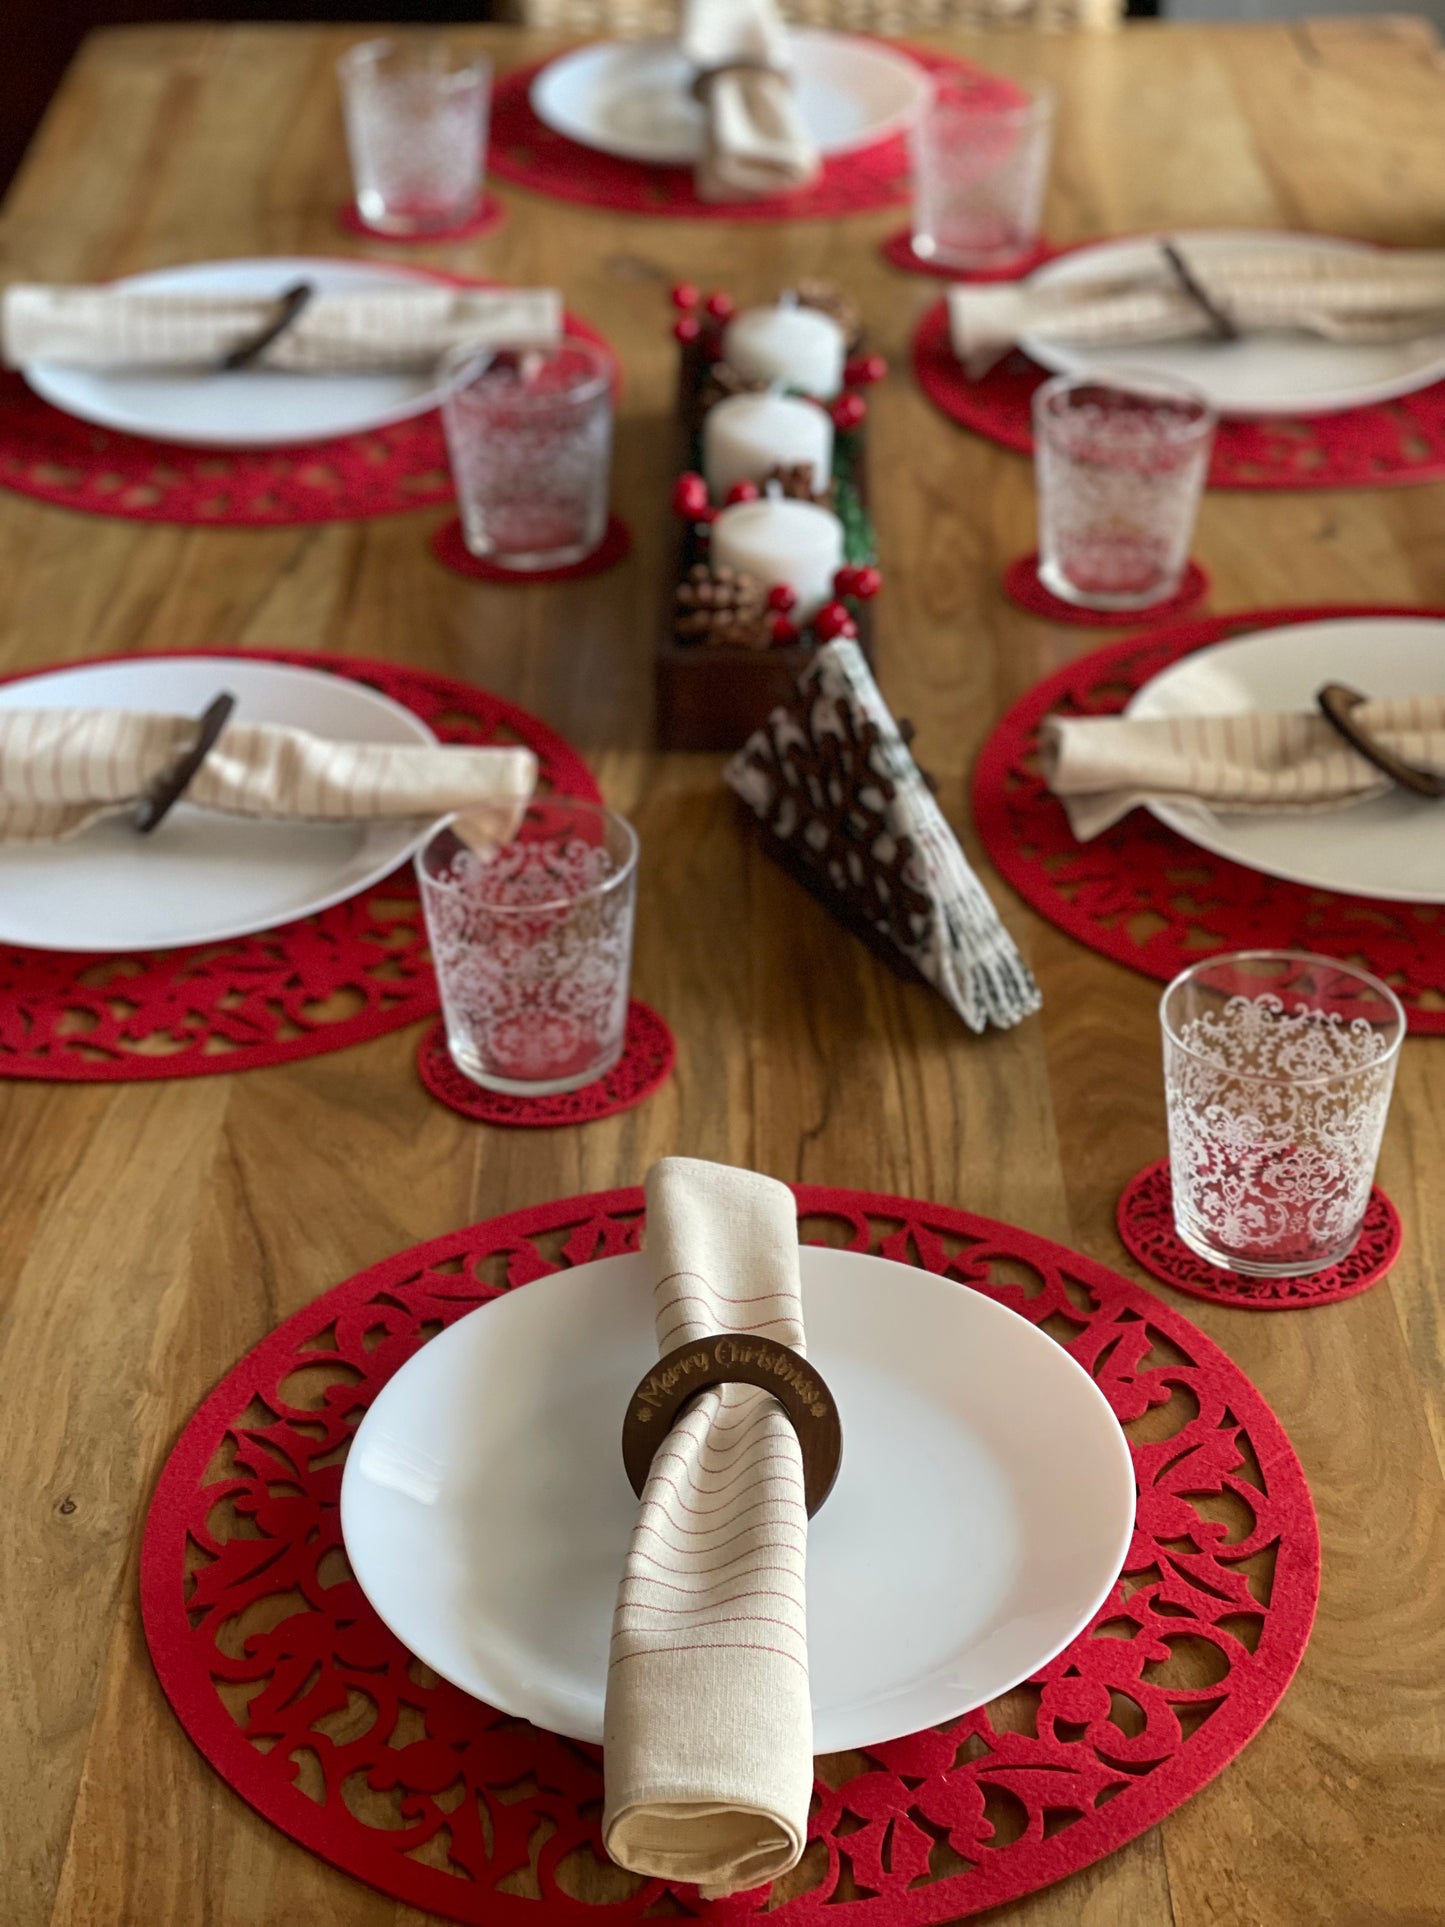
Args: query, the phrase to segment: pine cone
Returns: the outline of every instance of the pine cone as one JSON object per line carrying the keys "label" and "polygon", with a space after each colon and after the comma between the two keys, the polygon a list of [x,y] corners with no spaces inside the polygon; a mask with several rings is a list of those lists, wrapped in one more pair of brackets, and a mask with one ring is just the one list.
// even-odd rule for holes
{"label": "pine cone", "polygon": [[798,304],[821,311],[835,320],[843,331],[847,349],[850,354],[856,350],[862,338],[862,317],[858,305],[832,282],[818,277],[801,281],[794,291]]}
{"label": "pine cone", "polygon": [[700,390],[700,403],[705,412],[719,401],[738,394],[764,392],[769,384],[765,381],[747,378],[725,361],[719,360],[711,364]]}
{"label": "pine cone", "polygon": [[774,466],[765,477],[763,488],[766,494],[768,483],[775,481],[779,484],[784,498],[801,500],[832,508],[835,494],[835,484],[830,476],[821,492],[814,488],[815,468],[812,463],[804,463]]}
{"label": "pine cone", "polygon": [[699,563],[677,587],[674,632],[677,641],[715,646],[730,646],[761,650],[770,647],[772,624],[763,587],[752,578],[724,567],[715,571]]}

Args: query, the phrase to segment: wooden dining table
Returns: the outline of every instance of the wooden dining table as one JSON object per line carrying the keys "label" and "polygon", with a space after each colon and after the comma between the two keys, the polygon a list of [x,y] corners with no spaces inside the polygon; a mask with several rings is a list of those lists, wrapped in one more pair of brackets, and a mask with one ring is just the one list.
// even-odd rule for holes
{"label": "wooden dining table", "polygon": [[[407,260],[563,289],[570,308],[607,334],[625,365],[613,493],[635,536],[626,564],[580,585],[492,586],[448,573],[428,552],[442,509],[300,527],[180,527],[87,516],[0,491],[0,673],[132,651],[270,647],[388,658],[459,677],[528,706],[572,741],[642,838],[635,992],[667,1015],[679,1042],[676,1076],[643,1108],[581,1127],[515,1132],[466,1121],[430,1098],[415,1075],[416,1028],[288,1066],[171,1081],[64,1085],[0,1077],[0,1518],[0,1918],[10,1927],[358,1927],[425,1919],[308,1854],[242,1804],[192,1749],[156,1683],[141,1631],[136,1562],[150,1491],[180,1429],[210,1386],[284,1316],[384,1255],[490,1214],[631,1182],[669,1151],[749,1165],[787,1180],[869,1188],[965,1207],[1059,1240],[1138,1278],[1113,1228],[1120,1189],[1165,1148],[1156,984],[1089,952],[1032,914],[987,867],[970,821],[966,779],[982,739],[1012,698],[1101,639],[1011,608],[999,576],[1035,539],[1032,467],[934,413],[909,375],[908,337],[939,285],[889,267],[878,251],[900,211],[780,225],[640,218],[545,200],[498,182],[507,222],[481,240],[396,253],[337,230],[349,183],[332,67],[359,29],[194,24],[104,31],[85,42],[10,193],[0,225],[0,277],[70,283],[218,256],[318,253]],[[1044,988],[1043,1013],[1008,1033],[972,1037],[938,996],[892,975],[744,835],[717,756],[657,753],[651,704],[656,612],[670,529],[673,281],[766,299],[802,275],[827,275],[854,296],[894,372],[872,401],[872,493],[887,590],[877,606],[878,674],[895,712],[918,720],[918,755]],[[1248,1373],[1281,1418],[1309,1476],[1323,1539],[1323,1585],[1313,1640],[1279,1710],[1236,1761],[1166,1821],[1082,1873],[988,1916],[1035,1927],[1426,1927],[1445,1914],[1445,1039],[1406,1042],[1380,1172],[1405,1221],[1405,1251],[1387,1284],[1328,1308],[1268,1316],[1171,1297]],[[1423,22],[1377,15],[1260,26],[1131,25],[1112,35],[941,35],[935,44],[1059,91],[1059,123],[1045,222],[1055,241],[1152,227],[1281,227],[1445,246],[1445,60]],[[1445,606],[1445,482],[1372,491],[1209,494],[1196,537],[1218,612],[1327,600]],[[557,44],[501,26],[456,31],[511,68]]]}

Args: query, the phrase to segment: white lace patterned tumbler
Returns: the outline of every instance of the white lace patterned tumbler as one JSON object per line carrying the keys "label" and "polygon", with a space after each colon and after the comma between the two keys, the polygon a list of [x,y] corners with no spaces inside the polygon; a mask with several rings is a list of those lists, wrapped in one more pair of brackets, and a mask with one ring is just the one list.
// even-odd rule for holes
{"label": "white lace patterned tumbler", "polygon": [[432,960],[438,977],[450,1054],[462,1073],[486,1088],[511,1094],[541,1096],[574,1090],[605,1075],[622,1055],[628,1006],[638,843],[630,824],[599,804],[544,797],[530,804],[519,822],[507,823],[485,809],[459,813],[440,824],[416,858]]}
{"label": "white lace patterned tumbler", "polygon": [[491,64],[484,56],[460,58],[433,40],[412,44],[377,39],[354,46],[339,60],[338,72],[357,209],[371,228],[400,236],[419,236],[459,227],[477,213],[483,197],[490,108]]}
{"label": "white lace patterned tumbler", "polygon": [[1351,1252],[1363,1227],[1405,1026],[1403,1007],[1386,985],[1361,970],[1314,955],[1263,951],[1220,956],[1188,968],[1165,989],[1161,1003],[1174,1225],[1184,1243],[1212,1264],[1249,1276],[1304,1275],[1337,1264]]}
{"label": "white lace patterned tumbler", "polygon": [[913,175],[913,252],[940,267],[965,271],[1004,267],[1033,252],[1039,244],[1041,212],[1051,151],[1054,97],[1046,88],[1028,96],[1021,88],[1005,94],[939,82],[910,129]]}
{"label": "white lace patterned tumbler", "polygon": [[1057,376],[1037,390],[1032,403],[1039,510],[1039,575],[1047,590],[1070,603],[1103,611],[1143,608],[1172,596],[1184,575],[1217,420],[1208,399],[1185,383],[1119,368],[1106,376]]}
{"label": "white lace patterned tumbler", "polygon": [[444,428],[466,545],[472,553],[514,570],[549,570],[582,560],[600,545],[607,527],[613,416],[612,364],[594,345],[569,338],[550,349],[495,350],[461,355],[453,365],[443,397]]}

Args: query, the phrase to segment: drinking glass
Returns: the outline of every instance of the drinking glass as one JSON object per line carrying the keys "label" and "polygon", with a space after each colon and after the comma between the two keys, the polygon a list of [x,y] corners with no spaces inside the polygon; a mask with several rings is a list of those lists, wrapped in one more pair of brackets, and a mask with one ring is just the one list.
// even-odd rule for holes
{"label": "drinking glass", "polygon": [[1103,376],[1057,376],[1036,390],[1033,402],[1036,477],[1039,505],[1039,578],[1053,594],[1075,605],[1102,610],[1130,610],[1166,599],[1177,591],[1185,569],[1216,425],[1216,412],[1203,394],[1175,379],[1122,370]]}
{"label": "drinking glass", "polygon": [[442,400],[446,438],[466,544],[471,552],[517,570],[556,568],[580,560],[598,547],[606,531],[613,421],[610,361],[598,347],[568,338],[554,348],[489,350],[464,356],[454,365]]}
{"label": "drinking glass", "polygon": [[911,127],[914,201],[912,227],[913,249],[918,256],[944,267],[971,270],[1006,265],[1038,246],[1041,210],[1052,142],[1054,95],[1045,89],[1019,99],[1020,90],[971,92],[939,85]]}
{"label": "drinking glass", "polygon": [[628,822],[598,803],[539,797],[509,821],[494,808],[459,812],[438,824],[416,859],[431,954],[440,988],[449,1052],[463,1074],[492,1091],[539,1096],[570,1091],[601,1078],[618,1062],[624,1047],[634,921],[638,839]]}
{"label": "drinking glass", "polygon": [[379,38],[352,47],[337,64],[358,212],[373,229],[409,237],[463,225],[477,211],[482,201],[490,104],[491,64],[484,56],[461,58],[436,42],[410,46]]}
{"label": "drinking glass", "polygon": [[1306,1274],[1337,1264],[1353,1249],[1363,1225],[1406,1023],[1402,1006],[1387,986],[1368,973],[1321,956],[1251,950],[1196,963],[1168,984],[1160,1003],[1175,1228],[1183,1243],[1210,1263],[1245,1275],[1265,1277]]}

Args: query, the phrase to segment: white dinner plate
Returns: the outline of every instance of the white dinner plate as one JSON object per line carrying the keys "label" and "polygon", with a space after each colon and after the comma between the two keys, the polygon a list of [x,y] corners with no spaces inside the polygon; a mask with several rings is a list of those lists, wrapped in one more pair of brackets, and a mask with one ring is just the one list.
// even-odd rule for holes
{"label": "white dinner plate", "polygon": [[[267,369],[240,370],[233,373],[126,372],[63,366],[42,361],[26,364],[21,371],[34,392],[63,411],[98,426],[180,444],[234,448],[282,446],[371,431],[420,414],[438,403],[442,383],[434,370],[314,375]],[[320,258],[290,257],[207,262],[128,277],[112,285],[135,292],[278,296],[297,281],[308,280],[324,293],[391,288],[420,278],[403,267]]]}
{"label": "white dinner plate", "polygon": [[[67,844],[0,848],[0,943],[64,951],[128,952],[223,941],[280,925],[359,893],[408,859],[429,828],[412,823],[264,823],[192,808],[181,801],[152,834],[139,835],[125,818],[104,821]],[[163,711],[197,716],[223,688],[238,697],[234,720],[291,725],[336,740],[410,744],[432,744],[435,735],[414,713],[368,687],[319,671],[243,658],[160,657],[79,665],[0,685],[0,708],[68,707]]]}
{"label": "white dinner plate", "polygon": [[[1360,618],[1318,622],[1257,632],[1186,655],[1138,690],[1124,713],[1141,718],[1314,709],[1318,690],[1327,682],[1340,681],[1373,697],[1445,692],[1445,622],[1421,618]],[[1269,876],[1354,895],[1424,903],[1445,902],[1445,804],[1395,790],[1377,799],[1321,815],[1222,815],[1191,799],[1149,804],[1157,818],[1196,845]]]}
{"label": "white dinner plate", "polygon": [[[1123,1431],[1088,1374],[1042,1331],[976,1292],[902,1264],[822,1247],[801,1251],[809,1351],[837,1399],[845,1442],[838,1483],[808,1528],[808,1632],[817,1752],[875,1743],[960,1714],[1028,1677],[1084,1628],[1116,1582],[1131,1535],[1136,1487]],[[652,1274],[644,1257],[626,1255],[548,1276],[466,1316],[423,1348],[381,1391],[360,1426],[344,1468],[340,1518],[349,1562],[366,1595],[393,1632],[437,1673],[490,1704],[570,1737],[600,1741],[612,1610],[637,1504],[621,1464],[621,1427],[629,1395],[655,1355]]]}
{"label": "white dinner plate", "polygon": [[[549,62],[532,81],[529,98],[538,117],[555,132],[598,151],[655,165],[692,165],[701,158],[705,116],[690,91],[694,69],[675,39],[594,42]],[[799,112],[823,156],[834,156],[865,148],[905,129],[928,94],[928,76],[914,60],[876,40],[806,28],[788,35]]]}
{"label": "white dinner plate", "polygon": [[[1025,337],[1019,344],[1033,360],[1054,372],[1090,375],[1124,367],[1185,380],[1204,392],[1223,416],[1321,415],[1366,405],[1412,392],[1445,377],[1445,332],[1403,342],[1368,344],[1333,343],[1300,334],[1254,334],[1233,342],[1204,340],[1103,348]],[[1093,280],[1145,266],[1165,238],[1184,242],[1190,255],[1206,266],[1212,249],[1250,247],[1296,249],[1326,245],[1347,256],[1371,252],[1367,244],[1290,233],[1228,232],[1186,232],[1105,242],[1077,249],[1036,271],[1031,281],[1038,286]]]}

